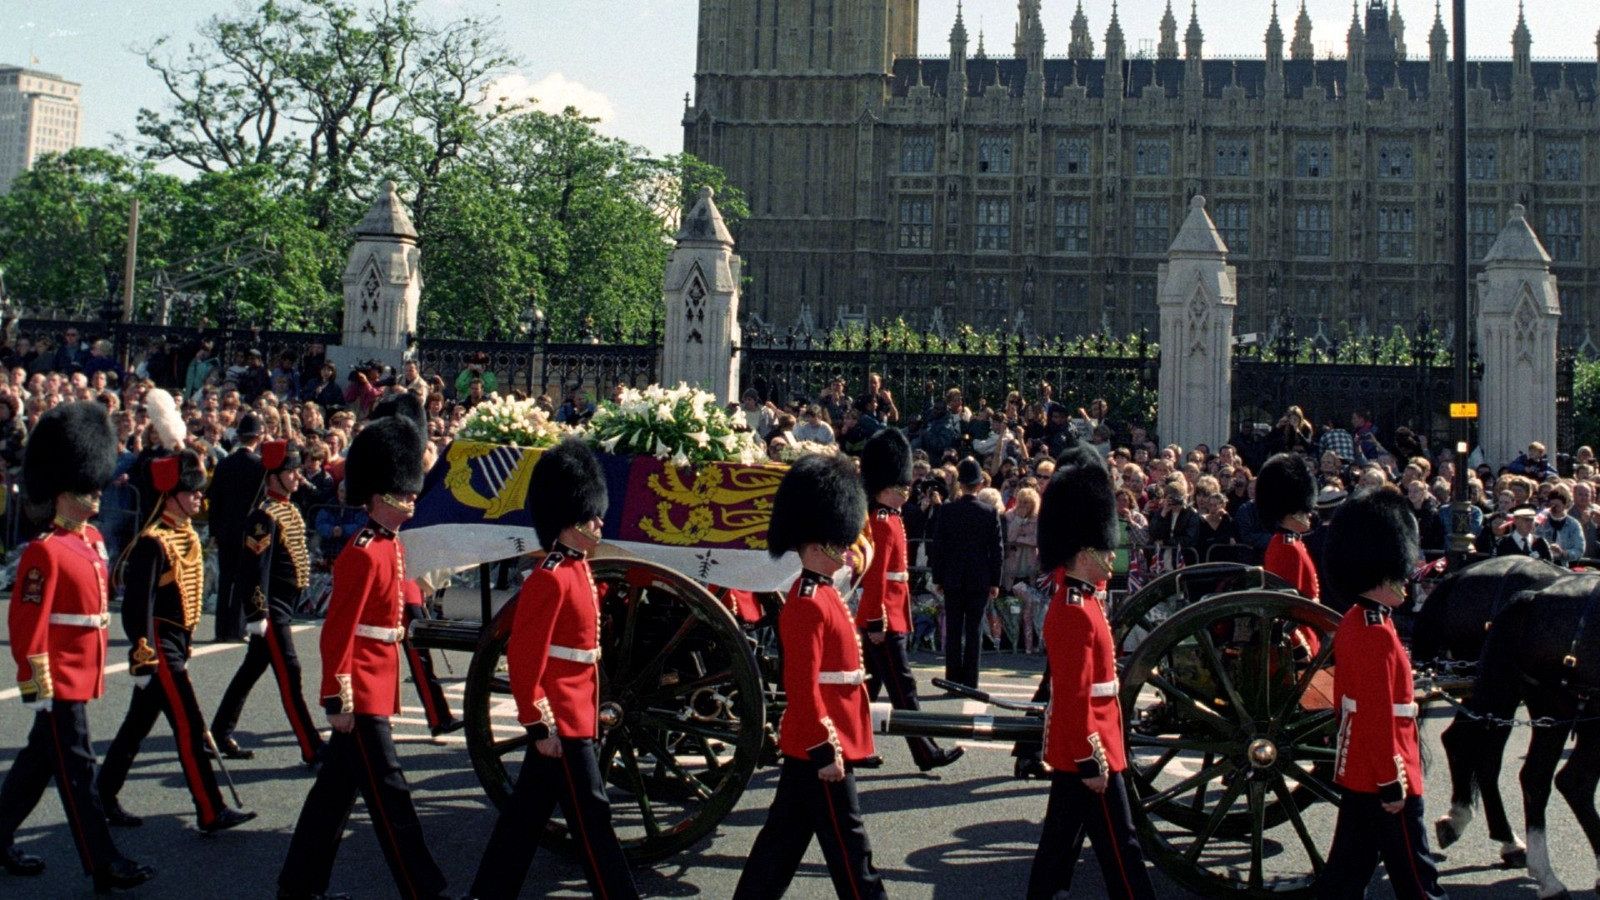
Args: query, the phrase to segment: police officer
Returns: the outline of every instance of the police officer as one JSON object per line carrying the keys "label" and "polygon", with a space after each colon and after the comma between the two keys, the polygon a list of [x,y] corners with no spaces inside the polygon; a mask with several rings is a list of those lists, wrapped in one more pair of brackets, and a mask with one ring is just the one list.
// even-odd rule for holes
{"label": "police officer", "polygon": [[1423,784],[1411,663],[1391,621],[1391,610],[1405,602],[1405,583],[1420,559],[1418,524],[1408,503],[1395,489],[1384,487],[1360,491],[1345,502],[1334,517],[1326,555],[1331,590],[1354,604],[1345,612],[1334,638],[1334,695],[1341,714],[1335,776],[1341,795],[1332,848],[1316,885],[1317,897],[1339,900],[1364,896],[1379,858],[1383,860],[1393,892],[1403,900],[1444,897],[1423,825]]}
{"label": "police officer", "polygon": [[96,891],[134,887],[154,877],[154,869],[125,858],[116,848],[93,787],[96,761],[87,726],[87,703],[103,695],[109,609],[109,575],[103,538],[88,522],[98,512],[100,491],[115,475],[117,438],[104,406],[91,401],[58,405],[41,416],[25,446],[22,476],[27,495],[35,502],[52,502],[55,517],[50,531],[27,545],[20,560],[8,614],[8,635],[23,704],[35,714],[27,743],[15,758],[0,789],[0,865],[12,876],[36,876],[44,872],[44,861],[13,846],[16,831],[38,803],[46,785],[54,778],[83,868],[92,875]]}
{"label": "police officer", "polygon": [[143,821],[122,808],[118,798],[136,754],[158,716],[164,714],[171,724],[184,781],[192,796],[201,831],[212,832],[233,828],[256,816],[224,805],[211,764],[206,738],[207,728],[186,668],[202,606],[204,566],[201,542],[189,519],[200,510],[206,474],[197,452],[187,450],[152,460],[141,474],[149,480],[142,492],[160,498],[156,521],[146,527],[128,550],[118,578],[125,589],[121,616],[130,645],[128,670],[135,684],[126,718],[110,745],[98,782],[99,797],[111,825],[136,828]]}
{"label": "police officer", "polygon": [[977,460],[968,456],[958,464],[959,497],[939,509],[932,522],[934,539],[931,554],[933,584],[944,600],[946,624],[946,680],[978,688],[981,646],[981,626],[989,603],[999,595],[1003,554],[1003,536],[998,511],[984,504],[976,497],[983,484],[983,472]]}
{"label": "police officer", "polygon": [[220,752],[229,758],[250,759],[254,753],[239,746],[232,734],[252,687],[270,665],[274,673],[280,697],[304,764],[315,764],[325,743],[306,705],[301,684],[301,669],[292,634],[294,609],[309,583],[310,567],[305,523],[292,498],[301,483],[302,452],[298,446],[285,441],[267,441],[260,447],[266,498],[245,520],[234,583],[246,600],[247,630],[251,637],[246,655],[225,693],[213,719],[212,732]]}
{"label": "police officer", "polygon": [[[1286,452],[1274,455],[1265,462],[1257,476],[1255,501],[1262,525],[1274,530],[1265,552],[1263,569],[1281,578],[1302,596],[1313,601],[1320,601],[1320,586],[1316,567],[1304,540],[1312,525],[1312,515],[1316,500],[1315,480],[1303,457],[1298,454]],[[1308,628],[1295,628],[1290,635],[1290,643],[1296,660],[1303,663],[1311,660],[1320,649],[1320,639]]]}
{"label": "police officer", "polygon": [[344,475],[348,503],[366,507],[370,523],[356,534],[335,561],[329,608],[320,639],[322,665],[321,700],[333,729],[320,772],[304,803],[278,883],[280,898],[325,897],[344,827],[356,792],[361,791],[401,897],[442,897],[447,883],[428,849],[393,743],[390,718],[399,712],[399,643],[403,636],[405,558],[395,531],[414,514],[416,498],[422,487],[424,436],[409,419],[387,417],[368,423],[351,444]]}
{"label": "police officer", "polygon": [[735,900],[781,897],[787,889],[814,835],[819,841],[837,894],[842,898],[880,898],[887,895],[874,865],[856,791],[854,766],[875,755],[858,633],[844,602],[831,583],[865,524],[867,499],[850,460],[807,455],[786,473],[773,500],[767,547],[775,559],[791,551],[798,553],[803,570],[792,586],[777,620],[787,704],[779,727],[780,775],[772,805],[747,859],[734,895]]}
{"label": "police officer", "polygon": [[256,451],[262,436],[261,422],[253,412],[246,412],[235,427],[238,445],[230,455],[217,464],[207,493],[208,525],[216,546],[219,566],[215,620],[215,641],[239,641],[245,639],[245,604],[250,592],[236,588],[235,580],[240,567],[238,557],[242,546],[244,522],[259,503],[264,474],[261,458]]}
{"label": "police officer", "polygon": [[[900,509],[909,498],[912,475],[912,449],[901,431],[891,428],[880,431],[865,443],[860,462],[862,479],[869,502],[869,527],[874,551],[861,582],[861,598],[854,622],[863,633],[869,697],[876,701],[882,688],[887,688],[893,708],[919,710],[915,681],[907,654],[907,641],[911,628],[911,616],[907,543]],[[941,749],[928,737],[913,736],[906,738],[915,764],[924,772],[956,762],[964,753],[964,748]]]}
{"label": "police officer", "polygon": [[1048,657],[1051,696],[1045,722],[1044,761],[1053,769],[1046,815],[1027,890],[1029,898],[1051,898],[1070,884],[1076,861],[1075,840],[1080,831],[1086,833],[1100,863],[1107,896],[1115,898],[1154,898],[1154,893],[1134,829],[1124,777],[1126,766],[1114,644],[1100,586],[1111,574],[1118,531],[1110,476],[1099,462],[1078,458],[1057,470],[1045,492],[1038,529],[1041,568],[1049,573],[1050,600],[1043,631]]}
{"label": "police officer", "polygon": [[540,836],[557,802],[562,806],[570,831],[583,849],[578,855],[593,895],[605,898],[633,898],[639,896],[611,822],[611,812],[597,755],[601,608],[587,557],[600,542],[602,521],[608,505],[607,488],[599,463],[586,445],[572,438],[542,453],[533,470],[527,493],[531,515],[545,556],[520,590],[506,653],[512,692],[530,741],[517,781],[488,841],[473,886],[473,896],[487,900],[518,896]]}

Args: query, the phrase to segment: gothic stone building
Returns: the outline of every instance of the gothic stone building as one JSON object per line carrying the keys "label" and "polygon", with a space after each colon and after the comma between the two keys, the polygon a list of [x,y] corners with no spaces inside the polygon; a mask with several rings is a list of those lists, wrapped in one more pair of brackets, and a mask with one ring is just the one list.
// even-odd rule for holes
{"label": "gothic stone building", "polygon": [[[1239,331],[1262,329],[1285,308],[1293,308],[1300,334],[1409,327],[1425,312],[1442,322],[1452,291],[1451,93],[1447,35],[1436,7],[1424,59],[1409,58],[1400,10],[1375,0],[1348,24],[1347,59],[1315,59],[1304,5],[1287,42],[1274,7],[1260,59],[1208,59],[1194,8],[1181,45],[1169,5],[1154,56],[1130,54],[1113,5],[1102,45],[1096,46],[1080,3],[1064,58],[1047,57],[1038,0],[1020,0],[1012,56],[989,56],[980,37],[972,52],[958,5],[946,58],[920,58],[916,44],[918,0],[701,0],[696,91],[684,119],[686,150],[717,164],[747,193],[753,213],[737,238],[747,271],[745,309],[775,325],[862,318],[1012,327],[1041,333],[1156,332],[1156,271],[1194,193],[1204,194],[1239,274]],[[1595,61],[1533,62],[1529,29],[1519,15],[1508,61],[1468,61],[1470,252],[1480,258],[1518,202],[1555,259],[1569,335],[1581,336],[1600,310],[1600,233],[1600,109]]]}

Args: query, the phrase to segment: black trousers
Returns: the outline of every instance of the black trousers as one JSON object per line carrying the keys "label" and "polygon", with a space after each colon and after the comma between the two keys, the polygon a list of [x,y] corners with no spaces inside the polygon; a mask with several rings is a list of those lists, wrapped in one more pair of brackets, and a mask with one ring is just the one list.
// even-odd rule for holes
{"label": "black trousers", "polygon": [[988,601],[986,590],[975,593],[959,593],[953,590],[946,590],[945,602],[946,680],[978,688],[981,645],[981,632]]}
{"label": "black trousers", "polygon": [[[1021,759],[1027,759],[1042,761],[1043,748],[1042,741],[1019,741],[1014,744],[1012,756]],[[1048,703],[1051,695],[1051,672],[1047,661],[1039,685],[1032,698],[1032,702],[1039,703]]]}
{"label": "black trousers", "polygon": [[881,878],[872,863],[870,842],[862,819],[853,771],[847,769],[844,781],[828,783],[818,777],[819,767],[811,761],[785,757],[782,761],[778,785],[768,816],[750,851],[736,889],[733,900],[760,900],[784,896],[814,836],[819,840],[837,895],[844,900],[863,900],[887,897]]}
{"label": "black trousers", "polygon": [[562,757],[545,757],[530,743],[511,796],[501,812],[483,854],[472,888],[472,895],[483,900],[518,897],[546,824],[558,803],[562,807],[592,894],[601,900],[630,900],[639,896],[611,821],[611,811],[603,779],[599,771],[596,745],[592,739],[561,739]]}
{"label": "black trousers", "polygon": [[1073,853],[1079,833],[1085,831],[1100,863],[1106,898],[1152,900],[1155,895],[1136,834],[1122,773],[1110,774],[1106,791],[1098,794],[1086,787],[1079,776],[1058,771],[1051,774],[1051,787],[1039,847],[1031,867],[1027,896],[1033,900],[1048,900],[1069,887],[1077,860]]}
{"label": "black trousers", "polygon": [[1400,813],[1386,813],[1377,794],[1342,790],[1332,847],[1315,888],[1317,898],[1363,898],[1379,861],[1384,863],[1394,895],[1402,900],[1417,898],[1442,898],[1446,896],[1438,881],[1437,869],[1429,852],[1423,818],[1422,797],[1408,797]]}
{"label": "black trousers", "polygon": [[216,543],[219,570],[215,616],[215,641],[234,641],[242,639],[246,633],[244,628],[246,620],[243,592],[238,589],[236,574],[243,536],[234,536],[230,541],[218,536]]}
{"label": "black trousers", "polygon": [[186,669],[169,658],[170,653],[163,641],[155,670],[147,684],[133,691],[128,713],[111,744],[100,772],[98,790],[104,801],[118,797],[143,740],[148,736],[157,718],[164,714],[171,725],[185,783],[190,792],[202,828],[212,823],[224,806],[210,759],[206,738],[207,728]]}
{"label": "black trousers", "polygon": [[[428,649],[416,647],[408,637],[403,643],[407,663],[420,697],[428,724],[433,730],[454,722],[454,716],[450,709],[441,685],[435,673],[431,653]],[[415,620],[428,618],[423,608],[413,604],[407,604],[404,611],[407,625]]]}
{"label": "black trousers", "polygon": [[357,714],[354,727],[349,733],[333,732],[321,768],[302,808],[278,882],[281,895],[314,896],[327,892],[338,848],[357,792],[362,795],[401,897],[434,898],[444,895],[447,885],[425,842],[419,820],[393,744],[389,718]]}
{"label": "black trousers", "polygon": [[245,658],[226,690],[212,721],[212,733],[220,741],[234,731],[249,694],[260,677],[269,667],[273,670],[281,701],[304,762],[314,763],[325,742],[307,707],[302,688],[302,668],[295,649],[290,619],[269,618],[265,635],[250,637]]}
{"label": "black trousers", "polygon": [[123,858],[114,845],[99,799],[93,788],[96,761],[87,726],[86,702],[54,700],[50,711],[37,712],[25,746],[16,757],[0,789],[0,849],[11,847],[18,828],[40,801],[47,785],[54,779],[66,813],[66,818],[85,872],[108,866]]}
{"label": "black trousers", "polygon": [[[877,701],[881,689],[886,688],[893,708],[900,710],[919,710],[916,684],[907,653],[907,634],[889,632],[882,643],[874,643],[870,634],[862,632],[861,642],[865,657],[865,666],[868,674],[866,683],[871,701]],[[931,738],[909,735],[906,739],[914,761],[920,766],[931,761],[939,749]]]}

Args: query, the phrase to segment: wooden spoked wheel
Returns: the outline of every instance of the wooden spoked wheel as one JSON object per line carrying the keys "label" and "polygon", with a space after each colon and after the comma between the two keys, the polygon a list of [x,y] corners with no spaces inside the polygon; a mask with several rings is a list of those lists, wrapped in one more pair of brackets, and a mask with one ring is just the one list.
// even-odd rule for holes
{"label": "wooden spoked wheel", "polygon": [[1188,566],[1165,574],[1147,583],[1136,592],[1117,604],[1109,619],[1119,653],[1131,652],[1153,631],[1181,609],[1210,595],[1247,590],[1287,591],[1291,588],[1284,580],[1260,567],[1230,562],[1215,562]]}

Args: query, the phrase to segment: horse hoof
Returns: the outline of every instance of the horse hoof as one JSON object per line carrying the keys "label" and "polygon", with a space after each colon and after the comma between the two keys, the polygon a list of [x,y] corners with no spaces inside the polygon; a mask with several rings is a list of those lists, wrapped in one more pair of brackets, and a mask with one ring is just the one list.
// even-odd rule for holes
{"label": "horse hoof", "polygon": [[1527,867],[1527,854],[1525,850],[1520,849],[1501,854],[1501,868],[1506,869],[1523,869]]}
{"label": "horse hoof", "polygon": [[1449,817],[1445,817],[1437,820],[1435,824],[1436,839],[1441,850],[1449,847],[1460,839],[1460,834]]}

